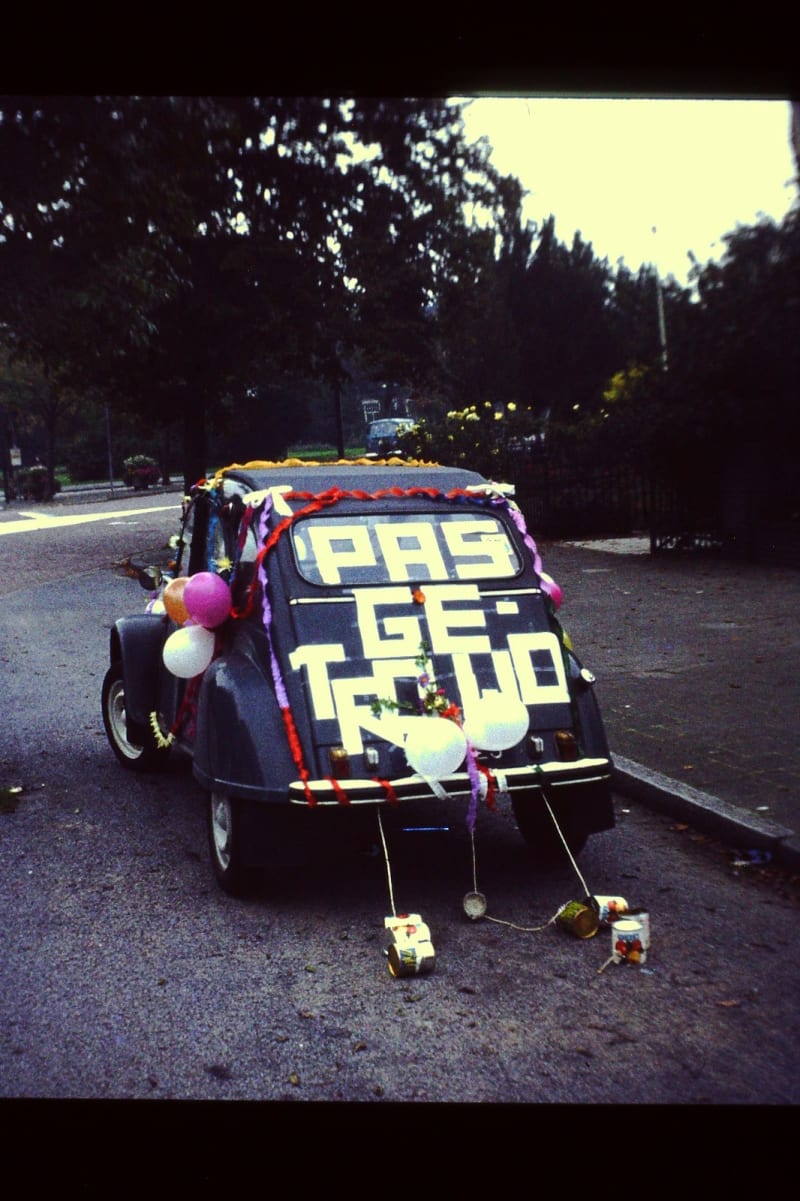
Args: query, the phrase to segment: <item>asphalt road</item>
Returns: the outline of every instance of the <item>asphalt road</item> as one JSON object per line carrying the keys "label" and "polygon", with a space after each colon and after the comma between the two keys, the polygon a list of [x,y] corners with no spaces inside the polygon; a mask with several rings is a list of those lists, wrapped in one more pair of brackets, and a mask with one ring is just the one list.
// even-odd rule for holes
{"label": "asphalt road", "polygon": [[[130,775],[118,766],[105,742],[98,700],[113,619],[142,605],[142,592],[121,565],[128,555],[156,554],[175,527],[163,496],[116,504],[111,518],[0,535],[0,787],[18,786],[0,816],[0,1098],[45,1099],[406,1103],[412,1101],[493,1105],[793,1105],[800,1101],[796,942],[800,897],[785,876],[737,870],[726,847],[664,815],[618,796],[616,828],[593,838],[579,862],[581,877],[594,893],[620,895],[651,914],[652,946],[644,967],[608,965],[610,934],[580,941],[550,921],[560,905],[581,895],[581,883],[568,861],[548,874],[535,873],[509,812],[481,813],[476,833],[475,873],[462,811],[437,803],[418,820],[450,827],[446,834],[388,829],[389,860],[397,908],[419,912],[431,928],[437,968],[428,976],[393,979],[383,953],[383,919],[390,912],[387,873],[375,830],[314,822],[317,813],[294,814],[292,829],[276,830],[274,861],[261,893],[235,902],[217,890],[207,861],[202,796],[184,760],[155,778]],[[487,917],[471,922],[461,902],[475,881],[489,902]]]}

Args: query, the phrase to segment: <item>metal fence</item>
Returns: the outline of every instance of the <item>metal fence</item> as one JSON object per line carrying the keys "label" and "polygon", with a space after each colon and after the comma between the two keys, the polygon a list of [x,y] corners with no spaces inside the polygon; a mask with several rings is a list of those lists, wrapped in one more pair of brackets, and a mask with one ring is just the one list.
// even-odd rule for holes
{"label": "metal fence", "polygon": [[686,549],[720,549],[722,545],[722,525],[718,493],[711,484],[688,481],[682,486],[653,480],[645,471],[632,466],[577,462],[564,455],[549,453],[518,464],[515,474],[516,496],[530,527],[540,537],[549,539],[620,537],[636,534],[650,535],[653,550]]}

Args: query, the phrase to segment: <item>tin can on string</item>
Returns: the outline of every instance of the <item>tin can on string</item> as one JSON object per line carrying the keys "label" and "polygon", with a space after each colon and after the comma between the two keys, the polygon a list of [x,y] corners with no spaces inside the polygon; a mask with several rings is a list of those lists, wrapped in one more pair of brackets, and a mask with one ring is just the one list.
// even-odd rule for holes
{"label": "tin can on string", "polygon": [[387,937],[387,951],[389,971],[393,977],[427,974],[433,971],[435,963],[435,953],[431,940],[429,927],[422,920],[420,914],[403,914],[385,918],[385,926]]}
{"label": "tin can on string", "polygon": [[650,915],[646,910],[635,908],[629,910],[621,916],[639,922],[642,928],[641,938],[643,949],[647,952],[650,948],[651,943],[650,930]]}
{"label": "tin can on string", "polygon": [[628,903],[624,897],[618,896],[595,895],[587,897],[585,903],[593,908],[597,914],[599,923],[606,927],[623,915],[627,915],[628,909]]}
{"label": "tin can on string", "polygon": [[647,952],[643,944],[643,927],[639,921],[628,917],[619,919],[611,925],[611,945],[613,962],[617,964],[624,963],[640,966],[646,962]]}
{"label": "tin can on string", "polygon": [[591,938],[597,933],[599,926],[597,915],[593,908],[576,901],[572,901],[564,905],[556,916],[557,923],[565,930],[577,937],[583,939]]}

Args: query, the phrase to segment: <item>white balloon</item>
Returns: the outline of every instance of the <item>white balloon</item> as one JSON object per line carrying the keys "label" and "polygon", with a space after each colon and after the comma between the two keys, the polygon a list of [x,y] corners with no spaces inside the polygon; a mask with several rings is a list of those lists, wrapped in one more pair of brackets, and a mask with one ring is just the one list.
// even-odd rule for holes
{"label": "white balloon", "polygon": [[513,747],[522,739],[529,729],[529,717],[527,708],[518,698],[505,696],[501,693],[493,693],[482,697],[471,705],[465,715],[464,732],[472,745],[478,749],[490,751],[501,751]]}
{"label": "white balloon", "polygon": [[180,678],[190,679],[204,672],[212,660],[215,646],[215,637],[212,632],[199,625],[180,627],[168,637],[164,645],[162,655],[164,664],[171,673]]}
{"label": "white balloon", "polygon": [[466,741],[462,730],[450,719],[437,716],[424,716],[417,719],[405,738],[405,756],[411,768],[420,775],[433,779],[437,779],[456,771],[466,756]]}

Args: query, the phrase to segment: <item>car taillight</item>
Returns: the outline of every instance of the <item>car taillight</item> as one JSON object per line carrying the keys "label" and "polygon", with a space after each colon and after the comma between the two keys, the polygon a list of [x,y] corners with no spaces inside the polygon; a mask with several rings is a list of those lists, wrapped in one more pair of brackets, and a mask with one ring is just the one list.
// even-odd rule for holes
{"label": "car taillight", "polygon": [[543,756],[544,750],[544,741],[540,736],[530,735],[527,741],[529,754],[532,759],[539,759]]}
{"label": "car taillight", "polygon": [[578,759],[579,755],[579,750],[576,737],[571,731],[558,730],[555,734],[556,749],[559,757],[562,761],[574,761]]}
{"label": "car taillight", "polygon": [[373,746],[366,746],[364,750],[364,761],[368,768],[375,769],[379,766],[379,753],[377,748]]}
{"label": "car taillight", "polygon": [[329,747],[329,758],[331,769],[331,774],[334,779],[342,779],[350,777],[350,768],[349,755],[346,749],[342,746]]}

